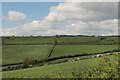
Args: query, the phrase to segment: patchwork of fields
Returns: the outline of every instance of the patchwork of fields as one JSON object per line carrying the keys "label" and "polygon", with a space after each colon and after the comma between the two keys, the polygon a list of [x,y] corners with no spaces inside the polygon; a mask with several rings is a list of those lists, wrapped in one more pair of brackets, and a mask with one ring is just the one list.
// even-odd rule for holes
{"label": "patchwork of fields", "polygon": [[[79,36],[74,36],[70,37],[66,36],[45,36],[33,37],[35,36],[27,37],[18,37],[13,36],[9,37],[3,37],[2,40],[3,45],[2,48],[2,63],[3,65],[17,63],[23,62],[24,59],[28,58],[33,60],[37,60],[39,63],[32,65],[35,67],[24,69],[15,70],[13,68],[12,71],[3,71],[3,76],[4,78],[9,77],[17,77],[21,75],[21,77],[39,77],[40,75],[50,73],[48,74],[53,74],[59,71],[62,71],[66,76],[74,69],[72,68],[77,68],[81,70],[79,71],[84,71],[85,69],[85,67],[92,67],[95,63],[96,65],[103,59],[102,57],[93,59],[82,60],[78,61],[70,62],[66,62],[59,64],[53,64],[49,65],[47,64],[52,63],[57,63],[61,61],[73,59],[78,57],[66,58],[58,59],[54,60],[54,59],[48,62],[42,61],[44,62],[40,62],[38,61],[47,60],[53,58],[55,58],[65,56],[70,56],[86,54],[100,53],[108,51],[117,50],[118,50],[118,37],[110,36],[103,37],[101,36]],[[7,69],[8,69],[9,65],[2,68]],[[112,60],[113,58],[114,60],[115,56],[110,56]],[[9,67],[14,67],[18,65],[13,65]],[[87,57],[85,56],[78,56],[81,57]],[[43,66],[46,65],[48,65],[49,66]],[[89,56],[88,54],[87,56]],[[41,65],[42,63],[42,67]]]}
{"label": "patchwork of fields", "polygon": [[49,44],[47,43],[53,44],[56,40],[58,44],[69,44],[67,45],[71,44],[72,45],[77,44],[81,45],[79,44],[110,44],[115,45],[119,43],[117,43],[118,41],[118,37],[113,37],[115,36],[108,37],[110,36],[106,37],[96,36],[97,37],[91,36],[87,36],[89,37],[83,36],[78,36],[70,37],[66,37],[62,36],[64,37],[49,36],[46,36],[32,37],[27,36],[29,37],[16,37],[12,36],[14,37],[3,37],[2,39],[3,45],[6,44]]}

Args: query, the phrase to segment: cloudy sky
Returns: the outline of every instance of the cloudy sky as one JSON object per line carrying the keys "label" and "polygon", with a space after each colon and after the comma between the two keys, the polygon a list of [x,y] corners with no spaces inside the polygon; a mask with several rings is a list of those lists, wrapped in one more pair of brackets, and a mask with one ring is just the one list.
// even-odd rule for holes
{"label": "cloudy sky", "polygon": [[23,3],[17,2],[4,2],[2,5],[2,18],[3,22],[2,27],[3,25],[2,31],[2,35],[7,35],[5,36],[11,35],[15,35],[19,36],[26,35],[55,35],[57,34],[62,35],[64,34],[69,35],[67,34],[74,35],[117,35],[118,33],[118,3],[116,2],[73,2],[66,2],[62,3],[58,2],[21,2]]}

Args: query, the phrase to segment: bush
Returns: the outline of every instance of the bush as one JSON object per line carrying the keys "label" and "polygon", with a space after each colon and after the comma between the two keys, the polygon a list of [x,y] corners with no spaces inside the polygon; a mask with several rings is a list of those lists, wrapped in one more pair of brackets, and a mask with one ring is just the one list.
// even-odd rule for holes
{"label": "bush", "polygon": [[29,66],[34,64],[37,63],[37,60],[33,60],[29,58],[25,58],[23,61],[23,64],[24,68],[28,68]]}
{"label": "bush", "polygon": [[119,78],[119,71],[117,70],[120,70],[119,63],[117,59],[114,59],[111,63],[110,58],[109,56],[104,56],[106,57],[102,57],[105,59],[98,64],[100,65],[90,68],[86,68],[85,70],[87,71],[81,72],[78,70],[74,68],[72,72],[70,73],[72,74],[67,76],[69,77],[64,77],[66,76],[62,75],[62,73],[60,73],[53,75],[48,75],[50,74],[44,75],[46,78],[46,75],[48,79],[49,78],[57,76],[57,78],[61,78],[59,77],[64,78]]}

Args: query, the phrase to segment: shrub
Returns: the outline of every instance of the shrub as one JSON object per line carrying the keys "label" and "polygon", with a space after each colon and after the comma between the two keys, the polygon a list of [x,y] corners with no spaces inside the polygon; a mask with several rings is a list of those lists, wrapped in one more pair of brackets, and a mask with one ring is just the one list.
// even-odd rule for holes
{"label": "shrub", "polygon": [[28,68],[29,66],[34,64],[37,63],[37,60],[33,60],[29,58],[25,58],[23,61],[23,64],[24,68]]}
{"label": "shrub", "polygon": [[54,76],[48,74],[43,76],[46,77],[46,75],[48,79],[49,78],[57,76],[58,79],[59,77],[66,78],[119,78],[119,71],[117,70],[120,70],[119,63],[117,59],[114,59],[111,63],[110,58],[109,56],[104,56],[106,57],[102,57],[104,58],[103,61],[100,62],[99,65],[91,68],[86,68],[85,70],[87,71],[81,72],[78,70],[74,68],[72,72],[70,73],[72,74],[67,76],[69,77],[65,77],[62,73],[55,74]]}

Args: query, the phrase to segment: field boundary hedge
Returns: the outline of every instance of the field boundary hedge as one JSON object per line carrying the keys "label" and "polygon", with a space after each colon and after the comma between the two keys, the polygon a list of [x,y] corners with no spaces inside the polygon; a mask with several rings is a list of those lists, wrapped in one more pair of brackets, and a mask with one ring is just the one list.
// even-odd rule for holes
{"label": "field boundary hedge", "polygon": [[[74,61],[83,60],[93,58],[100,57],[108,55],[113,55],[114,52],[108,54],[107,53],[102,55],[101,54],[99,55],[89,56],[90,57],[77,58],[73,60],[65,60],[53,63],[48,63],[46,64],[48,65],[61,63]],[[19,66],[14,67],[10,67],[10,65],[8,68],[4,69],[1,70],[3,71],[8,71],[15,70],[29,68],[33,68],[31,66],[25,67],[19,65]],[[43,65],[47,63],[44,63],[41,65],[38,66],[45,66]]]}
{"label": "field boundary hedge", "polygon": [[54,44],[47,57],[50,57],[56,45]]}
{"label": "field boundary hedge", "polygon": [[[99,41],[94,42],[96,41],[91,41],[89,42],[76,42],[62,43],[58,43],[55,45],[118,45],[119,43],[118,42],[110,43],[99,43]],[[55,43],[41,43],[27,44],[22,44],[19,43],[15,44],[2,44],[5,45],[53,45]]]}
{"label": "field boundary hedge", "polygon": [[[67,58],[71,58],[81,56],[86,56],[100,54],[104,54],[109,53],[120,52],[120,49],[115,50],[109,51],[98,53],[87,54],[83,54],[71,55],[65,56],[55,57],[47,59],[42,59],[44,60],[37,61],[37,63],[47,62],[59,59]],[[16,63],[10,64],[0,65],[0,67],[3,66],[1,67],[9,66],[22,64],[22,62],[18,63]]]}
{"label": "field boundary hedge", "polygon": [[18,43],[16,44],[2,44],[5,45],[45,45],[47,44],[50,45],[48,44],[52,45],[55,43],[40,43],[28,44]]}

